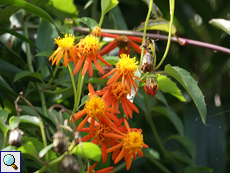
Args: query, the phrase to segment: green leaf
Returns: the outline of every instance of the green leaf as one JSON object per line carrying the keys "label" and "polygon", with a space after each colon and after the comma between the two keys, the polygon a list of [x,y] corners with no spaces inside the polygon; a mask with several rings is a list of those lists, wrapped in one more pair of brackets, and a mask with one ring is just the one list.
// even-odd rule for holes
{"label": "green leaf", "polygon": [[20,118],[16,116],[12,116],[11,118],[10,116],[9,123],[9,129],[12,130],[14,130],[17,126],[18,128],[18,126],[20,122]]}
{"label": "green leaf", "polygon": [[101,150],[97,145],[90,142],[83,142],[82,144],[78,144],[73,150],[73,154],[80,156],[80,157],[90,159],[98,162],[99,160],[100,162],[101,156]]}
{"label": "green leaf", "polygon": [[219,29],[221,29],[226,32],[230,35],[230,21],[229,20],[221,19],[213,19],[209,21],[210,24],[218,28]]}
{"label": "green leaf", "polygon": [[[159,8],[158,8],[154,2],[153,1],[151,12],[152,12],[152,16],[155,18],[162,16],[163,16],[162,13]],[[150,0],[141,0],[144,2],[148,5],[148,8],[150,4]]]}
{"label": "green leaf", "polygon": [[3,120],[4,124],[5,123],[8,117],[8,111],[4,109],[3,109],[1,110],[0,111],[0,119]]}
{"label": "green leaf", "polygon": [[[165,19],[160,18],[155,20],[151,19],[153,20],[150,19],[148,22],[147,26],[147,30],[158,30],[162,31],[169,32],[170,21],[165,20]],[[144,30],[145,22],[141,23],[136,29],[136,31],[142,31]],[[176,33],[176,28],[173,24],[172,26],[172,35],[175,35]]]}
{"label": "green leaf", "polygon": [[27,142],[27,143],[18,148],[17,151],[21,151],[22,154],[28,154],[32,155],[36,157],[37,153],[33,143],[31,142]]}
{"label": "green leaf", "polygon": [[173,67],[169,64],[165,66],[165,72],[166,72],[180,83],[192,98],[199,112],[203,123],[206,124],[205,122],[206,120],[207,111],[204,99],[204,97],[199,87],[198,86],[196,81],[190,75],[187,71],[181,68],[177,67]]}
{"label": "green leaf", "polygon": [[44,51],[37,54],[34,56],[39,56],[50,57],[54,51],[50,50],[52,51]]}
{"label": "green leaf", "polygon": [[51,143],[51,144],[47,146],[40,151],[38,155],[39,155],[39,158],[41,158],[53,147],[53,143]]}
{"label": "green leaf", "polygon": [[2,92],[4,91],[5,92],[12,95],[12,96],[16,97],[19,95],[7,87],[3,85],[0,83],[0,88]]}
{"label": "green leaf", "polygon": [[48,21],[49,22],[54,24],[53,20],[50,15],[40,8],[36,6],[22,0],[1,0],[0,3],[0,5],[6,5],[4,4],[9,5],[19,7],[31,13]]}
{"label": "green leaf", "polygon": [[96,26],[98,26],[98,24],[95,20],[88,17],[81,17],[83,18],[78,18],[77,21],[80,22],[85,23],[83,24],[87,25],[87,27],[91,30]]}
{"label": "green leaf", "polygon": [[160,90],[158,90],[157,95],[156,93],[155,98],[159,100],[164,103],[168,108],[169,106],[166,99]]}
{"label": "green leaf", "polygon": [[143,151],[144,157],[146,157],[150,159],[153,158],[151,159],[155,159],[159,160],[160,158],[160,154],[155,150],[151,148],[145,148],[141,151]]}
{"label": "green leaf", "polygon": [[81,100],[81,105],[84,105],[87,100],[89,100],[89,99],[88,95],[85,95]]}
{"label": "green leaf", "polygon": [[166,140],[166,141],[174,139],[176,140],[183,145],[190,155],[192,159],[195,159],[196,155],[196,147],[192,141],[188,138],[184,136],[176,135],[173,135],[169,136]]}
{"label": "green leaf", "polygon": [[1,59],[0,60],[0,75],[2,75],[9,76],[9,75],[13,76],[18,73],[22,71],[22,70],[7,62]]}
{"label": "green leaf", "polygon": [[34,43],[23,35],[20,34],[12,30],[4,28],[0,28],[0,31],[4,33],[10,33],[10,34],[15,36],[28,43],[37,49],[39,49]]}
{"label": "green leaf", "polygon": [[102,15],[104,15],[110,10],[116,6],[117,6],[119,2],[116,0],[101,0],[101,5]]}
{"label": "green leaf", "polygon": [[163,114],[164,115],[171,121],[181,136],[184,136],[184,127],[182,122],[178,116],[175,112],[165,107],[157,106],[158,107],[154,107],[152,110]]}
{"label": "green leaf", "polygon": [[39,119],[35,116],[26,115],[22,115],[21,117],[20,115],[20,123],[28,123],[33,124],[39,126],[40,124],[40,123]]}
{"label": "green leaf", "polygon": [[0,128],[3,132],[4,133],[6,134],[7,133],[9,128],[1,118],[0,120]]}
{"label": "green leaf", "polygon": [[18,81],[19,80],[28,81],[32,81],[43,82],[43,80],[41,78],[41,74],[37,72],[22,71],[22,72],[16,74],[14,78],[14,82]]}
{"label": "green leaf", "polygon": [[157,77],[158,88],[165,93],[168,93],[179,99],[179,100],[184,102],[186,101],[180,90],[177,86],[176,83],[172,82],[171,79],[166,76],[158,74]]}
{"label": "green leaf", "polygon": [[0,8],[0,16],[4,16],[5,17],[1,17],[0,20],[0,24],[2,24],[8,22],[10,17],[13,16],[11,15],[15,13],[21,8],[16,7],[8,6],[4,8]]}
{"label": "green leaf", "polygon": [[14,146],[8,145],[10,146],[8,146],[4,148],[0,150],[2,151],[16,151],[16,147]]}

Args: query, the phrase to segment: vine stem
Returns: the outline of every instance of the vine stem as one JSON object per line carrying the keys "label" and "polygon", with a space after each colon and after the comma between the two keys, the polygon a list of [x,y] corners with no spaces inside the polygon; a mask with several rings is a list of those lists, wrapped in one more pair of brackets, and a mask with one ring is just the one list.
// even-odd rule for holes
{"label": "vine stem", "polygon": [[81,95],[83,82],[84,80],[84,74],[82,77],[81,73],[82,75],[82,67],[81,70],[79,72],[78,82],[77,91],[77,97],[78,95],[77,99],[76,103],[77,101],[76,105],[78,108],[80,101]]}
{"label": "vine stem", "polygon": [[[145,39],[147,27],[148,21],[150,17],[151,12],[153,3],[153,0],[150,0],[149,8],[148,13],[146,17],[146,19],[144,29],[142,41],[142,45],[145,43]],[[141,69],[142,61],[144,53],[144,48],[142,47],[141,56],[139,66],[139,72]]]}
{"label": "vine stem", "polygon": [[[44,94],[41,90],[41,86],[37,83],[35,83],[37,89],[41,100],[42,109],[45,116],[48,117],[48,115],[46,105]],[[27,64],[30,72],[34,72],[33,66],[32,64],[32,60],[30,47],[29,43],[25,43],[26,45],[26,50]],[[44,147],[44,149],[47,145],[46,136],[45,137],[44,127],[43,123],[39,115],[40,127],[41,133],[43,141]],[[24,36],[29,39],[27,25],[26,20],[25,22],[24,20],[23,25]],[[46,158],[46,162],[50,161],[49,160],[48,153],[46,153],[45,158]],[[25,11],[23,10],[22,12],[25,17]]]}
{"label": "vine stem", "polygon": [[[216,51],[221,52],[228,54],[230,54],[230,49],[220,46],[208,43],[195,40],[179,37],[171,37],[171,41],[175,42],[179,42],[178,41],[184,45],[190,45],[205,48]],[[133,31],[121,30],[105,29],[101,29],[101,32],[114,34],[131,36],[135,36],[142,37],[144,33],[140,32]],[[146,33],[146,37],[152,38],[153,39],[168,40],[168,36],[160,34],[158,34]],[[73,27],[73,30],[79,32],[85,33],[89,33],[89,29],[84,27],[79,28],[77,27]]]}
{"label": "vine stem", "polygon": [[156,70],[161,66],[165,59],[168,53],[171,41],[171,37],[172,29],[174,14],[175,0],[171,0],[169,1],[170,3],[170,20],[169,33],[168,37],[167,46],[164,54],[160,62],[154,70]]}
{"label": "vine stem", "polygon": [[72,113],[73,115],[76,111],[77,105],[77,99],[78,97],[76,88],[75,81],[73,74],[72,69],[69,63],[68,64],[67,66],[71,77],[72,85],[74,93],[74,105]]}

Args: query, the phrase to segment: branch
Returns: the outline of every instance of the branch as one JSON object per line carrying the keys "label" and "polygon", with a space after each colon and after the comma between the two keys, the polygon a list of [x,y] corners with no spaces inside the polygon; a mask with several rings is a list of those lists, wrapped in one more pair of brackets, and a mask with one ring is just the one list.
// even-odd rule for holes
{"label": "branch", "polygon": [[[220,46],[212,44],[199,41],[189,39],[178,37],[179,38],[173,37],[171,37],[171,41],[176,42],[178,42],[178,40],[184,45],[191,45],[199,47],[201,47],[209,49],[216,51],[222,52],[228,54],[230,54],[230,49]],[[142,37],[143,35],[143,33],[141,32],[130,31],[124,30],[119,30],[105,29],[101,29],[101,31],[107,33],[123,35],[132,36],[137,36]],[[168,40],[168,36],[162,35],[160,34],[156,34],[146,33],[146,37],[151,37],[149,38],[164,40]],[[85,33],[89,33],[89,29],[87,28],[83,28],[73,27],[73,30],[76,31]]]}

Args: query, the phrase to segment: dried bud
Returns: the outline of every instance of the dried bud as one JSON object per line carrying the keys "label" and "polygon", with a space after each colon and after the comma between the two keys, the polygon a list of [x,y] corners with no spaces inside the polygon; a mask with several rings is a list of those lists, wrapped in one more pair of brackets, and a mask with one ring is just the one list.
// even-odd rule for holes
{"label": "dried bud", "polygon": [[95,26],[92,31],[91,34],[93,36],[99,38],[101,37],[101,28],[97,26]]}
{"label": "dried bud", "polygon": [[143,57],[141,68],[141,69],[144,73],[148,72],[152,72],[153,70],[153,68],[154,58],[150,52],[147,52]]}
{"label": "dried bud", "polygon": [[53,143],[55,151],[60,153],[63,154],[66,150],[67,152],[69,146],[68,144],[68,140],[67,142],[65,134],[61,131],[57,131],[53,136]]}
{"label": "dried bud", "polygon": [[146,78],[146,85],[144,87],[145,92],[149,95],[151,95],[155,100],[155,96],[157,92],[158,87],[157,80],[157,76],[153,75],[147,75]]}
{"label": "dried bud", "polygon": [[9,139],[9,144],[17,147],[21,146],[22,142],[21,141],[22,135],[24,134],[21,130],[17,128],[18,129],[15,129],[11,131],[10,130]]}
{"label": "dried bud", "polygon": [[76,159],[71,155],[67,155],[62,159],[61,164],[61,168],[62,172],[67,173],[78,173],[80,169],[80,165]]}
{"label": "dried bud", "polygon": [[[112,70],[112,67],[111,66],[107,67],[109,66],[102,66],[103,72],[104,70],[104,76],[106,74]],[[100,77],[100,79],[103,75],[103,74],[98,71],[98,77]]]}

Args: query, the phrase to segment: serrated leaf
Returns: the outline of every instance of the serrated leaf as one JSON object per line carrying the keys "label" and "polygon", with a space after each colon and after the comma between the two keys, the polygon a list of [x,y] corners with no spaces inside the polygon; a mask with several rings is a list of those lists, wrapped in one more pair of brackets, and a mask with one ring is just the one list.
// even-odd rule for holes
{"label": "serrated leaf", "polygon": [[171,121],[181,136],[184,136],[184,126],[182,122],[175,112],[165,107],[157,106],[158,107],[154,107],[152,110],[163,114],[164,115]]}
{"label": "serrated leaf", "polygon": [[1,0],[0,3],[0,5],[6,5],[4,4],[9,5],[19,7],[31,13],[48,21],[49,22],[54,24],[53,20],[49,14],[40,8],[25,1],[21,0]]}
{"label": "serrated leaf", "polygon": [[18,81],[19,80],[28,81],[32,81],[43,82],[43,80],[41,78],[41,74],[37,72],[22,71],[22,72],[16,74],[14,78],[14,82]]}
{"label": "serrated leaf", "polygon": [[229,20],[221,19],[213,19],[209,21],[210,24],[220,29],[221,29],[230,35],[230,21]]}
{"label": "serrated leaf", "polygon": [[102,15],[104,15],[110,10],[116,6],[117,6],[119,2],[116,0],[101,0],[101,5]]}
{"label": "serrated leaf", "polygon": [[204,97],[194,78],[192,78],[190,74],[185,70],[181,68],[177,67],[173,67],[169,64],[165,66],[165,72],[166,72],[180,83],[192,98],[199,112],[203,123],[206,124],[205,122],[206,120],[207,111],[204,99]]}
{"label": "serrated leaf", "polygon": [[184,102],[186,101],[180,90],[177,86],[176,83],[172,82],[171,79],[166,76],[158,74],[157,77],[158,88],[165,93],[168,93],[179,99],[180,101]]}
{"label": "serrated leaf", "polygon": [[188,138],[184,136],[176,135],[172,135],[170,136],[166,139],[167,141],[170,140],[174,139],[176,140],[183,145],[190,155],[192,159],[195,159],[196,153],[196,147],[192,141]]}
{"label": "serrated leaf", "polygon": [[28,43],[37,49],[39,49],[34,43],[23,35],[20,34],[12,30],[4,28],[0,28],[0,31],[4,33],[10,33],[10,34],[15,36]]}
{"label": "serrated leaf", "polygon": [[83,18],[78,18],[77,21],[80,22],[81,22],[88,26],[88,27],[91,31],[95,26],[98,26],[98,24],[95,20],[88,17],[81,17]]}
{"label": "serrated leaf", "polygon": [[[170,21],[165,20],[165,19],[160,18],[155,20],[151,19],[148,21],[147,30],[158,30],[162,31],[169,32]],[[144,30],[145,22],[141,23],[136,29],[136,31],[142,31]],[[173,24],[172,26],[172,35],[175,35],[176,33],[176,28]]]}
{"label": "serrated leaf", "polygon": [[0,119],[3,120],[4,124],[5,123],[8,117],[8,111],[4,109],[3,109],[1,110],[0,111]]}
{"label": "serrated leaf", "polygon": [[72,153],[79,156],[83,158],[91,159],[98,162],[99,160],[100,162],[101,156],[101,150],[96,144],[89,142],[83,142],[82,144],[78,144],[73,150]]}

